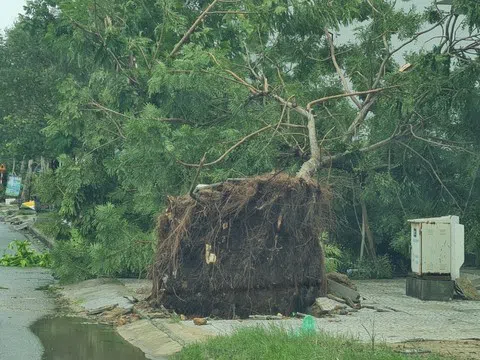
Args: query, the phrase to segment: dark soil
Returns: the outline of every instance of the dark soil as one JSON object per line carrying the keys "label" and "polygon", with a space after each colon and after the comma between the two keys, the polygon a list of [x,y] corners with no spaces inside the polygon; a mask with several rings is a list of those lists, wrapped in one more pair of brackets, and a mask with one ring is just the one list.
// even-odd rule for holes
{"label": "dark soil", "polygon": [[163,305],[185,315],[217,316],[226,318],[247,317],[251,314],[289,314],[294,311],[303,311],[314,302],[315,298],[326,294],[326,278],[323,252],[319,240],[320,234],[329,228],[331,223],[329,192],[312,182],[282,174],[271,174],[248,179],[232,181],[205,187],[190,196],[170,197],[167,211],[159,217],[157,258],[153,271],[153,304]]}

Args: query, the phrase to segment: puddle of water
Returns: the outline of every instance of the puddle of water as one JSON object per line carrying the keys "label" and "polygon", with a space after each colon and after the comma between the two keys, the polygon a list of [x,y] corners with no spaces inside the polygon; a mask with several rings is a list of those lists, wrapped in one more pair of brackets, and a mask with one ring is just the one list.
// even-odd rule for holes
{"label": "puddle of water", "polygon": [[86,323],[85,319],[63,317],[51,318],[47,317],[37,321],[31,327],[32,332],[40,339],[45,350],[42,360],[145,360],[146,358],[141,350],[131,345],[118,335],[112,327],[102,325]]}

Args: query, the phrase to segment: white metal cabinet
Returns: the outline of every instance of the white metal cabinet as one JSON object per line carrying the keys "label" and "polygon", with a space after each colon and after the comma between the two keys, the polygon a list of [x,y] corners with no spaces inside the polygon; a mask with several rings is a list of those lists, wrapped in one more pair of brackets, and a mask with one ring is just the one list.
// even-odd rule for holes
{"label": "white metal cabinet", "polygon": [[411,224],[411,266],[412,272],[419,275],[428,274],[439,274],[444,275],[449,274],[453,280],[457,279],[460,275],[460,269],[464,261],[464,227],[460,224],[458,216],[447,216],[443,217],[409,220]]}

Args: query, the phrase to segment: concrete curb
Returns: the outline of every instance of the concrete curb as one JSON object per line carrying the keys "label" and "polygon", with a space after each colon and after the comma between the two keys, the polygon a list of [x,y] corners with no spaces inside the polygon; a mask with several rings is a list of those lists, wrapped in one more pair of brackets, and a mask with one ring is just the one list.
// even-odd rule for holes
{"label": "concrete curb", "polygon": [[147,320],[156,328],[160,331],[166,334],[172,341],[177,342],[180,346],[184,346],[188,344],[182,339],[174,334],[167,328],[161,323],[154,322],[152,318],[147,314],[141,310],[137,309],[134,306],[134,313],[138,314],[141,318]]}
{"label": "concrete curb", "polygon": [[31,236],[33,236],[39,240],[46,246],[50,249],[52,249],[54,245],[55,240],[51,238],[44,234],[39,230],[32,225],[28,225],[26,230],[30,233]]}

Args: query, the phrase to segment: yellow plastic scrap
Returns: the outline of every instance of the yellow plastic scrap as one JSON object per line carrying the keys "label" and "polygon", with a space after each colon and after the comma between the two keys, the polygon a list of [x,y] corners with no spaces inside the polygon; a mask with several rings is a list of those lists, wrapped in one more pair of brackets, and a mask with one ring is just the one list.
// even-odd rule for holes
{"label": "yellow plastic scrap", "polygon": [[22,207],[25,208],[29,208],[33,210],[35,210],[35,201],[30,201],[22,203]]}

